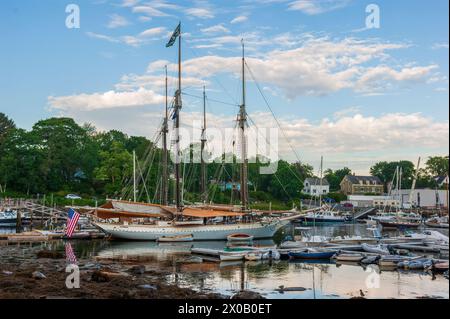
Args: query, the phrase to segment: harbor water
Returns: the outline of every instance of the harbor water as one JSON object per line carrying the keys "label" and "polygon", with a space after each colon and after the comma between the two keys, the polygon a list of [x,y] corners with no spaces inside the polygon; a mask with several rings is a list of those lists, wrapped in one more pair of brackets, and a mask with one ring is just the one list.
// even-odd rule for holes
{"label": "harbor water", "polygon": [[[94,240],[90,241],[70,241],[77,258],[91,261],[106,260],[113,262],[127,262],[165,270],[165,280],[169,283],[203,292],[231,295],[241,290],[250,290],[259,293],[267,298],[298,298],[303,299],[344,298],[449,298],[449,281],[441,274],[434,275],[420,271],[384,270],[375,265],[364,267],[357,264],[337,264],[333,262],[276,261],[228,262],[209,261],[190,254],[190,249],[194,247],[222,249],[226,246],[225,242],[164,243]],[[370,236],[366,225],[356,223],[330,226],[323,226],[308,230],[309,234],[331,237],[351,235]],[[302,230],[296,229],[297,224],[291,224],[280,230],[272,240],[254,241],[256,245],[276,245],[287,235],[298,235]],[[49,249],[64,252],[64,241],[56,241],[30,245],[28,249]],[[448,229],[439,230],[448,236]],[[396,231],[382,234],[397,235]],[[1,232],[14,231],[2,229]],[[293,291],[283,291],[287,288]]]}

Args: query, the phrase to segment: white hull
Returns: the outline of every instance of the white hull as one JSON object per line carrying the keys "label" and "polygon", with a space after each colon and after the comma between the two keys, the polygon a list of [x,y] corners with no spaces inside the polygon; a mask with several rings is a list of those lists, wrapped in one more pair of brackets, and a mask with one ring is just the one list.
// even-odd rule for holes
{"label": "white hull", "polygon": [[257,238],[271,238],[277,230],[289,222],[286,220],[278,220],[270,223],[256,223],[242,224],[220,225],[190,226],[167,226],[163,227],[159,226],[135,225],[122,225],[102,223],[96,223],[97,227],[109,234],[114,238],[121,239],[144,241],[156,241],[159,237],[192,235],[194,241],[207,240],[226,240],[229,235],[237,233],[244,233]]}

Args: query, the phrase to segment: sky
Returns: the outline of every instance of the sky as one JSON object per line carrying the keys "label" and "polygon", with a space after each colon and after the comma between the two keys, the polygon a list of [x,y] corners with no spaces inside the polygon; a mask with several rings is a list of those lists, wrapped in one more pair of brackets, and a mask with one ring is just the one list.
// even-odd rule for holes
{"label": "sky", "polygon": [[[241,100],[241,38],[245,42],[247,91],[246,103],[251,133],[258,127],[257,138],[270,129],[278,129],[277,137],[268,149],[278,150],[277,157],[291,161],[300,160],[319,168],[320,156],[324,156],[324,168],[338,169],[347,166],[359,174],[368,174],[370,166],[379,161],[408,160],[415,162],[419,156],[447,155],[449,141],[448,0],[398,0],[394,1],[334,0],[246,0],[235,1],[93,0],[64,1],[55,0],[9,0],[0,2],[0,34],[2,39],[0,54],[0,111],[12,118],[20,128],[30,129],[39,120],[55,116],[72,116],[79,124],[90,123],[100,131],[115,129],[154,140],[163,117],[164,103],[164,66],[169,66],[169,90],[171,97],[176,89],[177,47],[165,48],[166,43],[180,20],[182,24],[183,107],[181,120],[185,128],[192,128],[192,139],[198,140],[202,106],[202,87],[206,86],[208,127],[211,131],[234,127]],[[73,12],[65,10],[70,3],[79,7],[79,28],[69,28],[66,21]],[[366,21],[373,12],[365,12],[369,4],[376,4],[379,11],[379,25],[367,25]],[[231,147],[234,134],[228,132],[224,138],[227,147]],[[249,136],[249,144],[258,153],[262,150]],[[210,151],[217,151],[218,145],[211,136]]]}

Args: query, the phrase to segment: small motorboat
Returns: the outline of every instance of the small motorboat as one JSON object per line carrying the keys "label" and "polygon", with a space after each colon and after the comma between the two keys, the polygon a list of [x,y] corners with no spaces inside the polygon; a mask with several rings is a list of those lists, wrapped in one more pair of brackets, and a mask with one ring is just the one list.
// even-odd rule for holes
{"label": "small motorboat", "polygon": [[335,255],[335,251],[329,251],[313,249],[307,249],[303,251],[296,251],[290,252],[289,251],[288,256],[293,259],[312,259],[316,260],[321,259],[329,259]]}
{"label": "small motorboat", "polygon": [[242,233],[236,233],[227,236],[227,240],[230,242],[245,242],[252,241],[254,237],[250,235]]}
{"label": "small motorboat", "polygon": [[249,253],[244,256],[244,258],[245,260],[250,261],[257,261],[262,259],[262,255],[258,253]]}
{"label": "small motorboat", "polygon": [[379,261],[378,263],[380,267],[397,267],[397,264],[405,260],[405,257],[401,256],[392,255],[390,256],[382,256]]}
{"label": "small motorboat", "polygon": [[375,264],[379,262],[380,256],[368,256],[361,260],[361,263],[367,265],[371,264]]}
{"label": "small motorboat", "polygon": [[7,210],[5,211],[0,211],[0,227],[12,227],[16,226],[18,216],[16,211]]}
{"label": "small motorboat", "polygon": [[341,253],[336,255],[336,259],[337,261],[354,262],[359,262],[364,259],[364,256],[362,254],[354,253]]}
{"label": "small motorboat", "polygon": [[432,270],[434,270],[436,272],[443,272],[448,271],[449,267],[449,262],[438,262],[433,265]]}
{"label": "small motorboat", "polygon": [[433,263],[431,259],[425,258],[419,258],[421,259],[406,260],[398,263],[396,267],[401,268],[408,270],[418,270],[429,269],[432,267]]}
{"label": "small motorboat", "polygon": [[239,261],[244,259],[244,256],[247,254],[229,253],[224,252],[219,255],[221,261]]}
{"label": "small motorboat", "polygon": [[389,249],[388,245],[381,245],[383,244],[375,245],[370,245],[362,242],[361,247],[365,252],[374,253],[382,255],[390,255]]}
{"label": "small motorboat", "polygon": [[421,226],[421,222],[420,221],[406,220],[399,218],[394,218],[390,220],[380,220],[379,222],[382,226],[383,228],[394,229],[401,228],[399,229],[413,228],[417,228]]}
{"label": "small motorboat", "polygon": [[183,235],[167,236],[158,237],[157,242],[190,242],[194,240],[193,235],[191,234],[187,235]]}
{"label": "small motorboat", "polygon": [[425,221],[425,225],[428,227],[435,228],[449,228],[448,216],[444,217],[433,217]]}

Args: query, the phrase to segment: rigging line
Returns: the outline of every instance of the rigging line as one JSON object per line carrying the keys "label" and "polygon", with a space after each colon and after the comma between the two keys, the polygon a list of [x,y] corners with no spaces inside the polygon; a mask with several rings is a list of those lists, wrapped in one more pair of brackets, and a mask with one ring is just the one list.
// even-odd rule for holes
{"label": "rigging line", "polygon": [[[213,76],[212,78],[222,89],[230,98],[230,99],[234,101],[236,105],[240,105],[239,104],[235,98],[230,94],[226,88],[225,88],[217,77]],[[198,58],[202,58],[196,53],[196,50],[188,46],[186,46],[189,51]]]}
{"label": "rigging line", "polygon": [[265,102],[266,105],[270,111],[278,126],[282,132],[285,139],[291,149],[295,155],[298,161],[301,162],[300,158],[298,154],[292,146],[287,137],[277,118],[276,117],[274,112],[270,106],[267,99],[263,93],[259,84],[256,79],[247,62],[245,62],[245,64],[252,78],[256,85],[259,92],[263,98]]}
{"label": "rigging line", "polygon": [[[209,100],[214,102],[226,105],[233,106],[239,106],[236,104],[234,104],[227,102],[222,101],[209,98]],[[188,96],[200,99],[204,99],[202,98],[204,97],[196,95],[184,92],[182,92],[182,94]]]}
{"label": "rigging line", "polygon": [[[303,182],[299,176],[297,174],[291,167],[289,164],[288,168],[291,172],[299,181],[303,183]],[[254,127],[256,127],[257,130],[259,134],[261,134],[259,128],[253,120],[248,114],[247,116],[248,118]],[[266,137],[265,137],[267,145],[272,148],[272,150],[276,151],[269,142],[266,135]]]}
{"label": "rigging line", "polygon": [[[277,175],[276,171],[273,175],[276,179],[280,185],[283,189],[283,190],[286,194],[288,196],[289,200],[293,201],[292,197],[290,196],[285,187],[282,183],[278,176]],[[258,144],[256,144],[257,150],[259,150],[259,148]],[[288,162],[288,166],[289,168],[289,164]]]}

